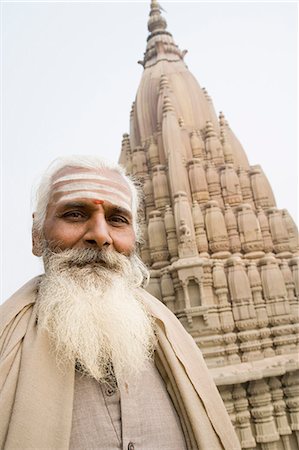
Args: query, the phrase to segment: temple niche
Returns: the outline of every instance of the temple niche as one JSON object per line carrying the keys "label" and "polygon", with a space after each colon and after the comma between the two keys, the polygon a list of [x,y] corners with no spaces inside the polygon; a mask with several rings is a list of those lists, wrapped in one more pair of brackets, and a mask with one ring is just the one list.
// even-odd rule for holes
{"label": "temple niche", "polygon": [[240,142],[234,134],[222,112],[217,116],[207,90],[201,87],[184,63],[185,51],[181,51],[170,34],[158,3],[152,0],[148,24],[149,34],[142,63],[144,70],[130,116],[130,134],[123,134],[120,162],[140,183],[144,192],[143,208],[140,212],[140,223],[144,238],[138,251],[152,274],[148,290],[173,311],[200,348],[219,390],[238,435],[243,449],[258,450],[295,450],[299,447],[298,306],[299,285],[298,234],[294,221],[286,210],[277,208],[271,187],[260,165],[251,166]]}

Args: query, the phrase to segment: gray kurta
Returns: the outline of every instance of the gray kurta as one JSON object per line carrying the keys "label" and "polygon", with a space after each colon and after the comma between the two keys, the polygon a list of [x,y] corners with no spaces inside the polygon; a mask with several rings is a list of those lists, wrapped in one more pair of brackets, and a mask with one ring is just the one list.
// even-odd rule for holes
{"label": "gray kurta", "polygon": [[84,450],[89,449],[120,450],[128,449],[129,443],[133,443],[135,449],[150,450],[156,449],[163,450],[185,450],[186,446],[180,422],[164,383],[158,371],[152,361],[139,379],[130,384],[125,388],[121,386],[117,389],[98,383],[93,379],[76,373],[75,380],[73,415],[70,445],[70,450]]}

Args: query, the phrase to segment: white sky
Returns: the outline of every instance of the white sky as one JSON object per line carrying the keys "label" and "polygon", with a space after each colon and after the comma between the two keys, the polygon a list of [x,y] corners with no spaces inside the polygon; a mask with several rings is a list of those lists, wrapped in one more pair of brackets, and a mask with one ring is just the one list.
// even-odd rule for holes
{"label": "white sky", "polygon": [[[31,277],[41,272],[41,262],[31,254],[31,189],[47,165],[57,156],[77,153],[106,155],[116,162],[119,156],[122,133],[128,131],[130,109],[142,74],[142,66],[135,64],[142,58],[146,43],[149,2],[43,2],[10,1],[1,3],[2,21],[2,142],[2,282],[1,297],[5,299]],[[279,207],[287,209],[297,218],[296,100],[297,60],[297,5],[293,3],[164,2],[160,3],[167,12],[163,14],[168,23],[168,29],[181,49],[189,49],[185,61],[202,86],[206,87],[213,100],[217,112],[222,110],[245,149],[251,164],[261,164],[272,185]]]}

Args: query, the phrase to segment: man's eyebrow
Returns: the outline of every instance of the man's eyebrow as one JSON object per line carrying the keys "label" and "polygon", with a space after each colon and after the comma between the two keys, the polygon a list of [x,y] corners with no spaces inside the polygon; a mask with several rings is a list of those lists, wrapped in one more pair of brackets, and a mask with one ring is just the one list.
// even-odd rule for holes
{"label": "man's eyebrow", "polygon": [[59,207],[64,208],[69,208],[84,207],[89,206],[86,202],[82,201],[74,201],[68,202],[58,201],[57,204]]}
{"label": "man's eyebrow", "polygon": [[120,206],[114,205],[109,206],[109,210],[110,208],[111,212],[114,212],[126,215],[130,217],[131,219],[132,215],[132,212],[127,209]]}

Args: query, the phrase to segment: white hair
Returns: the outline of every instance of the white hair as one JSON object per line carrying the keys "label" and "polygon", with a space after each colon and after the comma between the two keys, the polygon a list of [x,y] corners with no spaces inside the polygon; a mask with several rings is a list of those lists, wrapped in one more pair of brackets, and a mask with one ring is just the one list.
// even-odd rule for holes
{"label": "white hair", "polygon": [[133,226],[137,240],[140,238],[139,233],[138,218],[139,196],[139,191],[133,179],[126,175],[124,168],[118,164],[109,162],[101,157],[89,155],[74,155],[66,157],[58,157],[52,162],[42,177],[36,192],[36,204],[34,218],[34,227],[40,232],[42,231],[50,198],[53,178],[63,168],[68,167],[94,169],[108,169],[120,174],[128,185],[132,196],[132,208]]}

